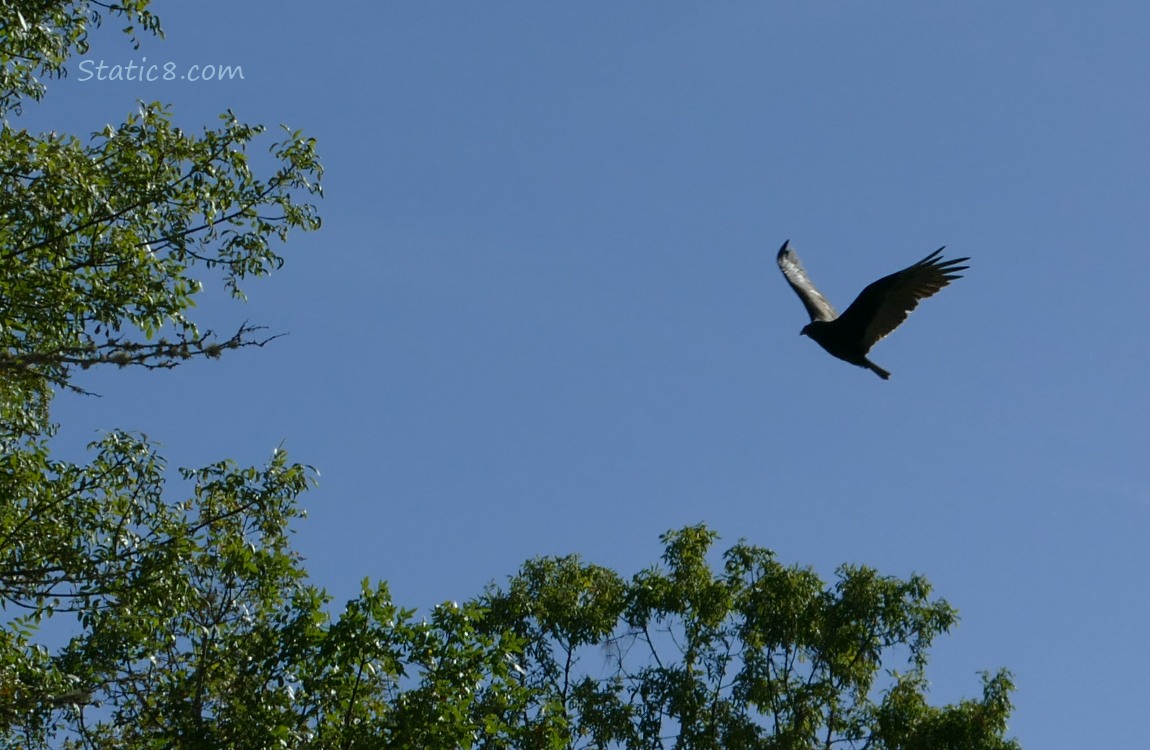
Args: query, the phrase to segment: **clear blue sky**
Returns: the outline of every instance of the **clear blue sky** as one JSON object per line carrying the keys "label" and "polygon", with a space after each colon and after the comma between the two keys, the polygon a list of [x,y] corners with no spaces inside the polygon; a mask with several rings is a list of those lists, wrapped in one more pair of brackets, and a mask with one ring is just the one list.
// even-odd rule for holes
{"label": "clear blue sky", "polygon": [[[936,703],[978,694],[978,670],[1013,669],[1018,687],[1012,732],[1027,748],[1141,747],[1145,741],[1150,506],[1146,384],[1150,375],[1145,297],[1150,268],[1150,4],[980,1],[959,3],[764,2],[388,3],[320,7],[313,3],[157,3],[169,38],[134,51],[115,36],[98,35],[89,59],[241,65],[245,79],[223,83],[79,81],[78,69],[26,117],[26,125],[87,133],[122,118],[136,99],[172,101],[180,122],[194,128],[229,106],[245,121],[288,123],[318,137],[326,169],[323,231],[293,238],[283,272],[248,285],[248,305],[202,304],[203,319],[227,328],[248,319],[291,334],[270,346],[168,373],[94,372],[82,383],[104,398],[59,397],[62,445],[75,447],[113,426],[140,431],[161,442],[174,466],[229,458],[261,464],[279,442],[322,473],[297,538],[316,581],[346,600],[364,576],[389,580],[399,603],[416,606],[473,596],[532,556],[575,552],[629,575],[658,558],[660,532],[705,520],[729,545],[741,537],[830,576],[840,562],[870,564],[889,574],[924,573],[963,615],[959,629],[938,644],[931,670]],[[774,252],[789,237],[821,290],[842,310],[864,285],[947,244],[949,254],[973,256],[966,277],[923,305],[872,357],[894,375],[889,382],[832,358],[797,333],[808,318],[774,266]]]}

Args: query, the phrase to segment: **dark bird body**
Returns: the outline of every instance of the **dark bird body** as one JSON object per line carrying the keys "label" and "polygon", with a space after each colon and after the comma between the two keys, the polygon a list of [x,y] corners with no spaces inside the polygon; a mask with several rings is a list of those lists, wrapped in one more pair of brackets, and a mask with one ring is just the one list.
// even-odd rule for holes
{"label": "dark bird body", "polygon": [[800,331],[815,341],[833,356],[855,365],[869,369],[885,380],[890,378],[890,373],[869,360],[867,354],[874,345],[900,325],[917,306],[920,300],[931,296],[957,278],[968,266],[958,265],[970,259],[966,257],[943,261],[940,248],[922,260],[902,270],[884,277],[867,286],[840,316],[834,308],[812,284],[796,255],[786,241],[779,251],[777,261],[781,271],[804,305],[812,321]]}

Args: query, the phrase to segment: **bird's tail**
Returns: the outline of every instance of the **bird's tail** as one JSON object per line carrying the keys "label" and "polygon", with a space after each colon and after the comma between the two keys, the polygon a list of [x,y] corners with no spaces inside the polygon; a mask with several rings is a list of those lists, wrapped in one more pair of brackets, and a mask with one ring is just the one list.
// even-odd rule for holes
{"label": "bird's tail", "polygon": [[880,367],[868,359],[865,360],[866,367],[877,374],[881,378],[884,380],[889,380],[891,373]]}

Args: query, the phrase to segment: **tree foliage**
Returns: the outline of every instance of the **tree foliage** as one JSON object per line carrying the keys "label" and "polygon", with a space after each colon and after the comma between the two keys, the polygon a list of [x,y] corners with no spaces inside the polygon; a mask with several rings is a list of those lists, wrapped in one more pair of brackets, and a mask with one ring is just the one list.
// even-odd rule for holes
{"label": "tree foliage", "polygon": [[523,682],[531,688],[531,705],[523,721],[560,737],[559,747],[693,748],[702,749],[899,748],[1016,748],[1015,742],[1004,739],[1012,686],[1007,671],[984,677],[982,699],[939,708],[927,704],[925,672],[931,642],[956,622],[956,612],[946,601],[930,598],[931,586],[918,575],[906,580],[884,577],[867,567],[841,566],[834,584],[825,584],[811,569],[781,565],[770,550],[740,542],[724,553],[722,571],[713,571],[706,559],[716,535],[702,525],[664,534],[664,567],[652,567],[625,581],[612,571],[569,557],[531,561],[505,589],[488,591],[489,627],[510,629],[524,641]]}
{"label": "tree foliage", "polygon": [[732,748],[1014,748],[1005,737],[1011,687],[1007,672],[984,677],[983,697],[941,707],[928,704],[924,669],[932,641],[955,623],[955,612],[918,577],[898,581],[862,567],[843,567],[830,585],[807,569],[782,566],[769,551],[739,542],[711,569],[713,533],[701,526],[667,533],[663,563],[629,578],[572,557],[531,560],[506,585],[420,615],[393,602],[385,584],[364,580],[360,594],[339,609],[308,577],[289,541],[313,473],[277,450],[263,467],[223,461],[204,467],[172,470],[144,437],[113,430],[92,445],[87,463],[62,460],[51,452],[53,393],[83,389],[82,371],[99,366],[171,367],[269,340],[247,323],[222,337],[199,329],[190,314],[197,294],[211,281],[242,297],[241,282],[279,267],[278,245],[293,232],[319,228],[313,205],[322,171],[310,138],[289,129],[267,146],[273,165],[263,175],[248,157],[264,132],[226,112],[217,126],[192,134],[175,127],[168,107],[152,103],[88,137],[29,132],[9,124],[84,47],[90,29],[111,18],[134,34],[160,32],[146,0],[119,3],[43,0],[0,4],[0,383],[0,744],[13,747],[154,748]]}

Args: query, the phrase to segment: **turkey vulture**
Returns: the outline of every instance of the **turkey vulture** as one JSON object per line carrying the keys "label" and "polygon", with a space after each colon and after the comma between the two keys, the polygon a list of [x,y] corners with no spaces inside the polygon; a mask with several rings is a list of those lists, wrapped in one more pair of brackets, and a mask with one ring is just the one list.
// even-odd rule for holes
{"label": "turkey vulture", "polygon": [[917,306],[920,300],[932,296],[951,281],[961,277],[959,273],[969,267],[957,265],[970,259],[966,257],[943,261],[940,248],[922,260],[902,270],[884,277],[867,286],[841,316],[812,284],[787,240],[779,251],[777,261],[784,276],[801,300],[812,320],[800,332],[815,341],[833,356],[858,366],[870,369],[883,379],[889,379],[890,373],[869,360],[866,356],[872,346],[897,328]]}

